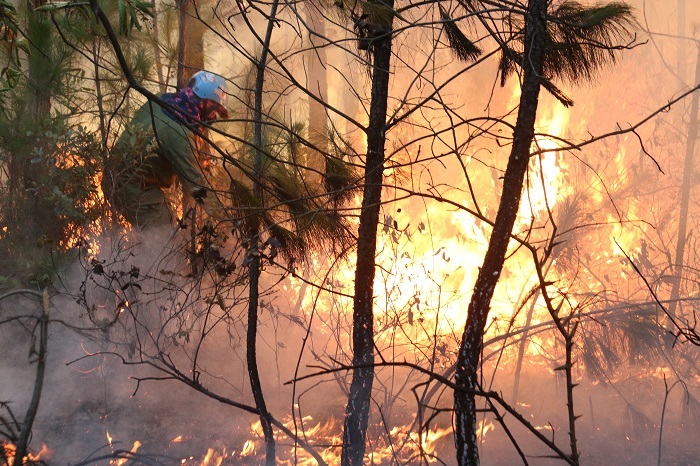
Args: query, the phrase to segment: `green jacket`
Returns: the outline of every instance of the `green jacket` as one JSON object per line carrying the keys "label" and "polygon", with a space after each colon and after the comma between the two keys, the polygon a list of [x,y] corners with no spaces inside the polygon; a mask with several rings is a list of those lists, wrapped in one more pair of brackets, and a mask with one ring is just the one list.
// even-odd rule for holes
{"label": "green jacket", "polygon": [[119,138],[114,148],[111,166],[111,173],[103,178],[103,185],[106,193],[112,193],[113,204],[128,221],[135,225],[142,227],[152,224],[164,224],[172,221],[163,190],[172,187],[177,177],[189,190],[205,186],[205,180],[196,157],[197,149],[194,132],[170,117],[155,103],[146,102],[136,113]]}
{"label": "green jacket", "polygon": [[115,145],[115,149],[119,155],[131,154],[130,160],[124,160],[129,176],[135,176],[134,182],[138,182],[144,187],[159,187],[168,188],[172,186],[176,176],[184,183],[194,186],[203,186],[204,179],[195,154],[197,152],[194,134],[186,127],[167,115],[161,107],[154,103],[147,102],[135,114]]}

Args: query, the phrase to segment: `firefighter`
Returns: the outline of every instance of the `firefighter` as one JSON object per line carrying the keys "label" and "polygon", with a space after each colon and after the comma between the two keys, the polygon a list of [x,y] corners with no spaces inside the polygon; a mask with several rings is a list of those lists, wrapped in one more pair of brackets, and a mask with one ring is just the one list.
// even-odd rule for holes
{"label": "firefighter", "polygon": [[171,225],[174,217],[169,208],[165,190],[172,187],[177,179],[200,203],[205,195],[207,185],[199,157],[203,154],[199,149],[203,144],[197,133],[207,130],[202,123],[208,123],[220,118],[229,118],[226,106],[227,88],[225,80],[219,75],[206,71],[200,71],[193,75],[186,87],[174,93],[163,94],[160,98],[169,106],[161,106],[153,102],[147,102],[137,111],[115,145],[113,170],[106,170],[103,179],[103,192],[112,194],[113,207],[129,222],[140,229],[161,225]]}

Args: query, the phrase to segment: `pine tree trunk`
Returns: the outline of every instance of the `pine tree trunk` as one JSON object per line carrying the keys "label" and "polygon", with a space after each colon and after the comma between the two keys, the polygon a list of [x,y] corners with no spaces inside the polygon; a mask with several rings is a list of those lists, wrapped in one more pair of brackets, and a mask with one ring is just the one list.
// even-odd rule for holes
{"label": "pine tree trunk", "polygon": [[179,89],[185,86],[194,73],[204,68],[203,38],[206,27],[202,20],[197,15],[196,0],[177,0],[177,5],[179,9],[179,19],[178,54],[177,87]]}
{"label": "pine tree trunk", "polygon": [[[687,235],[689,204],[692,188],[692,181],[695,175],[694,161],[698,134],[698,112],[700,92],[696,91],[692,95],[685,154],[680,202],[678,231],[674,264],[674,274],[669,311],[671,315],[675,316],[677,306],[680,295],[680,290],[684,265],[684,258]],[[700,48],[699,46],[696,67],[695,83],[700,79]]]}
{"label": "pine tree trunk", "polygon": [[686,40],[684,38],[686,34],[686,17],[687,13],[686,8],[686,0],[678,0],[677,5],[678,5],[677,18],[677,36],[682,39],[677,41],[678,45],[678,74],[685,84],[686,76]]}
{"label": "pine tree trunk", "polygon": [[[256,344],[257,340],[257,326],[260,267],[260,257],[254,254],[251,258],[249,265],[249,295],[248,322],[246,340],[246,358],[252,393],[256,407],[260,413],[261,427],[264,435],[266,448],[266,466],[275,466],[276,452],[274,434],[272,430],[271,417],[266,407],[266,403],[263,392],[257,362]],[[250,241],[258,242],[258,236],[253,234]]]}
{"label": "pine tree trunk", "polygon": [[[27,5],[30,10],[28,14],[27,37],[29,44],[31,44],[30,53],[27,58],[28,70],[28,81],[32,103],[31,112],[35,135],[42,135],[51,122],[52,98],[52,91],[55,87],[54,83],[58,78],[54,72],[56,65],[51,61],[56,58],[52,48],[52,40],[55,39],[49,13],[34,10],[45,5],[47,0],[30,0]],[[45,172],[43,164],[32,163],[33,156],[28,153],[19,155],[21,162],[21,177],[24,190],[29,194],[29,212],[28,217],[30,242],[43,235],[55,240],[59,239],[60,231],[55,228],[57,222],[46,222],[54,216],[53,207],[34,191],[45,182]],[[38,141],[45,140],[40,137]],[[44,147],[39,149],[48,149]]]}
{"label": "pine tree trunk", "polygon": [[[366,434],[368,422],[374,373],[373,308],[373,285],[375,274],[375,259],[378,221],[381,201],[384,163],[387,105],[389,85],[389,71],[391,60],[391,39],[387,34],[386,38],[375,40],[372,46],[373,54],[373,68],[371,98],[368,131],[368,144],[365,168],[365,181],[358,236],[353,317],[353,362],[354,370],[345,415],[342,454],[342,466],[363,465]],[[393,2],[384,3],[389,8],[393,7]]]}
{"label": "pine tree trunk", "polygon": [[458,355],[455,377],[457,388],[454,395],[455,437],[458,465],[479,465],[479,455],[476,434],[476,404],[474,392],[477,386],[478,367],[482,349],[483,336],[492,297],[503,267],[511,233],[516,219],[528,165],[540,90],[540,78],[543,66],[546,23],[547,0],[529,0],[526,29],[521,97],[512,146],[505,174],[499,207],[483,265],[480,269],[468,310],[467,320]]}
{"label": "pine tree trunk", "polygon": [[151,4],[153,16],[152,20],[153,46],[153,50],[154,62],[158,79],[159,91],[162,93],[166,92],[167,84],[167,75],[163,74],[162,54],[160,46],[161,35],[160,30],[160,14],[157,1],[155,0],[151,0]]}
{"label": "pine tree trunk", "polygon": [[[311,3],[304,2],[309,27],[310,41],[311,48],[308,54],[308,91],[323,102],[327,102],[327,75],[326,68],[327,64],[326,49],[323,45],[326,32],[324,18]],[[318,174],[323,172],[325,167],[323,154],[327,152],[328,148],[327,114],[324,105],[313,97],[309,97],[308,139],[313,147],[310,153],[310,159],[306,162],[312,172],[311,174],[313,179],[319,178]]]}
{"label": "pine tree trunk", "polygon": [[[198,16],[196,0],[176,0],[179,11],[178,52],[177,77],[177,89],[181,89],[186,86],[193,74],[204,68],[204,52],[203,37],[206,27],[202,20]],[[183,212],[195,212],[194,200],[188,190],[182,190],[182,206]],[[211,149],[201,137],[197,136],[195,142],[198,152],[205,154],[211,154]],[[193,241],[198,220],[194,214],[191,223]],[[202,130],[206,135],[207,130]]]}
{"label": "pine tree trunk", "polygon": [[[276,449],[271,416],[267,409],[258,369],[256,348],[259,289],[259,280],[261,269],[261,262],[257,247],[260,241],[259,231],[251,231],[249,238],[249,249],[247,255],[249,262],[249,298],[246,357],[252,392],[258,410],[266,446],[266,466],[274,466],[276,462]],[[255,147],[254,166],[255,179],[254,184],[254,194],[261,200],[264,192],[260,181],[263,176],[262,155],[259,150],[263,145],[263,114],[262,110],[265,72],[273,28],[275,23],[278,0],[274,0],[271,7],[265,39],[259,60],[257,64],[254,101],[254,143]]]}

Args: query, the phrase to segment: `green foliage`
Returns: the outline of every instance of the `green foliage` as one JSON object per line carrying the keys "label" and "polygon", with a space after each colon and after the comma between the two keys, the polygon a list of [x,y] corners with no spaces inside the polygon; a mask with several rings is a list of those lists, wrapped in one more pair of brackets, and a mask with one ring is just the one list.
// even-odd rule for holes
{"label": "green foliage", "polygon": [[[116,4],[118,15],[118,30],[121,35],[128,36],[135,29],[142,30],[142,15],[153,17],[152,11],[153,5],[147,2],[143,2],[139,0],[118,0]],[[65,14],[77,13],[85,19],[90,18],[91,14],[90,8],[88,3],[83,1],[63,1],[43,4],[33,11],[53,14],[60,13],[67,13]],[[106,7],[101,5],[103,9]]]}
{"label": "green foliage", "polygon": [[50,183],[40,188],[46,191],[41,195],[52,204],[54,213],[66,227],[72,224],[82,225],[97,220],[102,212],[97,184],[98,175],[101,171],[103,154],[101,146],[94,133],[88,131],[83,127],[77,126],[60,135],[53,135],[55,153],[49,157],[39,157],[32,163],[39,163],[44,165],[50,175]]}
{"label": "green foliage", "polygon": [[[58,123],[54,128],[55,132],[47,131],[37,134],[30,131],[19,133],[16,128],[4,127],[0,139],[3,143],[9,135],[16,139],[10,147],[13,151],[4,150],[0,151],[0,160],[11,169],[9,182],[1,187],[3,195],[0,201],[0,252],[2,269],[12,271],[21,283],[52,276],[56,259],[54,253],[68,250],[79,242],[80,238],[97,228],[97,220],[102,217],[103,208],[98,189],[98,177],[101,170],[102,160],[101,146],[94,134],[81,127],[67,129]],[[14,150],[26,150],[29,158],[21,158]]]}
{"label": "green foliage", "polygon": [[129,1],[123,0],[118,0],[119,22],[119,33],[125,36],[135,29],[141,30],[141,24],[139,18],[139,12],[148,16],[152,16],[151,10],[152,6],[150,3],[142,2],[138,0]]}
{"label": "green foliage", "polygon": [[54,26],[46,13],[26,11],[28,41],[31,45],[30,54],[19,62],[24,66],[14,87],[3,93],[0,102],[0,164],[5,169],[0,186],[0,252],[3,269],[11,271],[25,284],[35,277],[51,277],[50,270],[54,261],[50,251],[64,250],[75,244],[79,236],[99,216],[100,208],[97,193],[96,178],[101,166],[101,146],[93,134],[81,127],[73,127],[55,109],[63,110],[70,107],[75,94],[76,75],[69,72],[72,65],[72,51],[57,38]]}
{"label": "green foliage", "polygon": [[27,67],[25,71],[26,89],[29,99],[33,101],[33,112],[37,118],[46,118],[51,107],[51,96],[68,95],[67,79],[72,62],[74,51],[61,40],[49,15],[44,13],[33,11],[27,11],[26,16],[28,24],[28,39],[31,45],[30,52],[27,56]]}
{"label": "green foliage", "polygon": [[[289,129],[275,127],[268,125],[264,126],[262,150],[256,153],[262,158],[263,173],[261,178],[255,180],[262,187],[262,199],[255,195],[254,182],[234,172],[227,191],[228,201],[228,213],[234,218],[239,229],[244,232],[259,232],[267,245],[275,247],[275,254],[279,254],[289,262],[303,260],[308,252],[327,248],[338,254],[345,250],[352,241],[351,230],[346,220],[339,212],[340,204],[357,188],[359,177],[350,165],[332,154],[326,155],[326,172],[322,174],[322,182],[316,182],[319,175],[305,165],[312,150],[304,146],[299,135],[303,133],[304,125],[298,123],[290,125]],[[248,145],[237,158],[242,164],[252,167],[256,149]]]}
{"label": "green foliage", "polygon": [[[65,63],[63,69],[41,74],[54,86],[62,83],[62,88],[52,88],[51,97],[73,113],[89,111],[96,106],[98,93],[102,111],[107,111],[123,104],[124,81],[114,79],[114,74],[121,75],[121,71],[110,68],[109,63],[117,63],[103,27],[95,18],[88,4],[80,1],[66,1],[46,4],[24,14],[32,21],[44,24],[48,34],[41,34],[38,41],[32,36],[31,44],[39,44],[28,58],[39,62],[46,57],[50,63]],[[154,73],[152,47],[149,42],[150,32],[142,32],[144,22],[149,20],[152,15],[152,5],[138,0],[119,0],[118,2],[108,1],[100,2],[100,7],[114,25],[118,25],[119,39],[131,72],[137,80],[144,81]],[[75,49],[64,44],[65,40],[89,53],[85,57],[98,61],[101,65],[95,66],[75,63]],[[36,36],[41,31],[30,28],[31,35]],[[51,39],[48,43],[43,40],[44,35]],[[83,92],[77,93],[75,87],[80,87]],[[95,82],[85,82],[92,77]],[[64,57],[58,54],[64,49]]]}
{"label": "green foliage", "polygon": [[64,10],[68,10],[77,11],[84,15],[86,18],[89,17],[89,9],[88,5],[84,2],[77,3],[66,1],[60,2],[47,3],[38,7],[33,10],[36,12],[40,12],[53,13],[58,12]]}
{"label": "green foliage", "polygon": [[0,46],[2,61],[2,68],[0,68],[0,100],[3,93],[11,89],[16,85],[21,74],[20,67],[20,53],[22,50],[27,51],[27,41],[21,37],[17,20],[17,12],[14,6],[6,0],[0,0]]}
{"label": "green foliage", "polygon": [[[54,247],[60,248],[71,245],[71,241],[89,225],[101,216],[102,208],[99,196],[98,181],[102,166],[102,151],[101,146],[95,135],[82,127],[70,128],[57,127],[58,132],[46,131],[40,135],[29,131],[22,136],[14,131],[3,131],[2,140],[9,134],[21,140],[14,143],[11,147],[28,151],[30,158],[22,165],[24,170],[36,174],[25,181],[14,190],[6,189],[9,195],[1,206],[3,213],[2,228],[7,227],[7,231],[15,231],[17,235],[25,236],[29,233],[23,229],[28,224],[20,220],[26,215],[32,215],[32,205],[41,204],[40,212],[51,214],[49,218],[35,219],[44,224],[43,235],[54,242]],[[0,156],[12,166],[18,161],[11,159],[18,154],[2,151]]]}

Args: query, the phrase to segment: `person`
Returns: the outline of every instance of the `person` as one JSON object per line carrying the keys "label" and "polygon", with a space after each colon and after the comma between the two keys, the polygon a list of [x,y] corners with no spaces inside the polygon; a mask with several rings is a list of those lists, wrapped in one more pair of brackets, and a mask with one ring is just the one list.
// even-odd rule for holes
{"label": "person", "polygon": [[186,87],[174,93],[163,94],[160,99],[168,105],[162,106],[149,101],[139,108],[115,144],[113,154],[112,170],[105,170],[102,183],[104,192],[111,195],[113,207],[133,226],[143,229],[155,226],[172,224],[174,218],[166,197],[166,190],[172,187],[177,178],[198,202],[205,196],[207,185],[199,157],[202,153],[198,148],[203,144],[197,134],[205,130],[204,124],[220,118],[229,118],[226,106],[227,94],[226,81],[219,75],[206,71],[200,71],[193,75]]}

